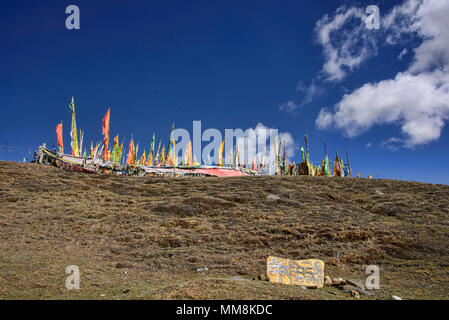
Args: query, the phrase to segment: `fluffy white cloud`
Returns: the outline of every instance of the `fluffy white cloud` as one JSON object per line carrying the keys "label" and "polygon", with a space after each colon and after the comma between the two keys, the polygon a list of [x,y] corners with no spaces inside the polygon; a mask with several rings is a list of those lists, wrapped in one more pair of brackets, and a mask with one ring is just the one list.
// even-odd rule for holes
{"label": "fluffy white cloud", "polygon": [[347,70],[351,70],[358,66],[370,56],[377,52],[376,43],[365,26],[365,20],[366,16],[363,9],[354,7],[347,9],[344,6],[337,9],[333,16],[325,15],[317,22],[315,28],[316,40],[323,48],[323,52],[325,60],[322,70],[327,81],[338,81],[343,79],[346,74]]}
{"label": "fluffy white cloud", "polygon": [[300,107],[308,104],[317,97],[321,95],[324,91],[320,83],[323,79],[327,81],[341,81],[345,76],[347,71],[357,67],[370,56],[377,52],[377,48],[376,43],[366,28],[364,20],[366,16],[364,12],[361,8],[348,8],[341,6],[332,16],[326,15],[316,22],[314,30],[316,42],[322,46],[325,61],[321,71],[311,82],[309,86],[306,86],[300,81],[297,86],[296,91],[302,94],[301,99],[297,99],[299,104],[291,100],[280,105],[278,110],[290,113],[296,113]]}
{"label": "fluffy white cloud", "polygon": [[324,109],[321,109],[317,119],[316,120],[316,124],[319,129],[325,129],[332,125],[333,120],[333,116],[330,110],[326,109],[322,108]]}
{"label": "fluffy white cloud", "polygon": [[449,0],[429,0],[423,1],[409,0],[400,5],[393,8],[382,25],[393,30],[393,35],[386,41],[392,43],[399,40],[401,34],[413,32],[418,34],[422,40],[421,44],[413,50],[414,54],[414,59],[408,70],[398,73],[394,79],[384,80],[374,83],[368,83],[351,93],[344,95],[333,111],[326,109],[321,110],[315,124],[322,129],[333,127],[343,130],[350,137],[358,135],[376,125],[389,124],[395,124],[399,125],[404,136],[403,142],[405,147],[413,148],[415,146],[437,140],[440,136],[445,121],[449,120],[449,18]]}
{"label": "fluffy white cloud", "polygon": [[416,15],[418,18],[414,25],[423,39],[423,43],[414,50],[415,58],[413,63],[410,68],[410,72],[419,72],[428,70],[431,68],[444,66],[448,72],[449,60],[449,1],[445,0],[426,0],[419,8]]}
{"label": "fluffy white cloud", "polygon": [[407,35],[418,31],[419,27],[416,23],[418,18],[416,14],[422,3],[422,0],[405,0],[402,5],[394,6],[389,13],[381,17],[381,30],[387,35],[385,40],[387,44],[396,44],[397,42],[401,42],[404,35]]}

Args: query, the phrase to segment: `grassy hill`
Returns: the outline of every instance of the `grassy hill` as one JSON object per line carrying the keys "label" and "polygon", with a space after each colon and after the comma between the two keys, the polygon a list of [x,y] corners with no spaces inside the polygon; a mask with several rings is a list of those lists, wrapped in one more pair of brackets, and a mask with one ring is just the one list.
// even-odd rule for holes
{"label": "grassy hill", "polygon": [[[449,299],[449,186],[400,181],[345,178],[264,176],[229,178],[181,178],[125,177],[67,172],[48,166],[7,162],[0,162],[0,298],[71,299],[75,298],[106,299],[353,299],[348,292],[331,286],[314,290],[257,280],[258,276],[266,274],[266,258],[271,255],[292,259],[318,258],[324,260],[326,275],[365,282],[366,265],[375,264],[380,267],[380,290],[373,290],[375,297],[361,295],[363,299],[388,299],[394,294],[406,299]],[[65,285],[67,265],[77,265],[81,273],[81,290],[67,290]],[[269,194],[280,196],[279,200],[266,199]],[[205,267],[209,268],[201,273],[196,270]]]}

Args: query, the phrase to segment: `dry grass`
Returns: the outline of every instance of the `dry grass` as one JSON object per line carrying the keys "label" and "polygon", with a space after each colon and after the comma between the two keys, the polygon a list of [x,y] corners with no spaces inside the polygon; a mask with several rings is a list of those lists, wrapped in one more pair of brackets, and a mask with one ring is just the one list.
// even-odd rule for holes
{"label": "dry grass", "polygon": [[[406,298],[449,298],[449,186],[400,181],[309,177],[169,178],[125,177],[72,173],[48,166],[4,162],[0,163],[0,298],[111,299],[351,299],[348,294],[333,288],[304,290],[299,287],[281,285],[252,279],[266,270],[266,258],[271,255],[295,259],[317,258],[326,261],[325,273],[331,276],[364,280],[366,265],[375,264],[381,268],[381,289],[376,292],[376,298],[388,298],[393,294]],[[67,290],[65,286],[65,267],[72,264],[77,265],[81,272],[81,291]],[[267,200],[269,194],[279,195],[280,200]],[[199,274],[196,269],[205,266],[210,269]],[[229,277],[242,276],[241,280]]]}

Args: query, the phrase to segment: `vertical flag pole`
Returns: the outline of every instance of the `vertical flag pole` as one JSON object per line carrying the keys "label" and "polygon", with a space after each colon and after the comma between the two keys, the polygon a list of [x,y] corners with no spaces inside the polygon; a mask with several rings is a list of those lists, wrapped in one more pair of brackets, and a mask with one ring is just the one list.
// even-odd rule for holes
{"label": "vertical flag pole", "polygon": [[347,148],[346,151],[347,158],[348,168],[348,176],[351,177],[351,169],[349,157]]}

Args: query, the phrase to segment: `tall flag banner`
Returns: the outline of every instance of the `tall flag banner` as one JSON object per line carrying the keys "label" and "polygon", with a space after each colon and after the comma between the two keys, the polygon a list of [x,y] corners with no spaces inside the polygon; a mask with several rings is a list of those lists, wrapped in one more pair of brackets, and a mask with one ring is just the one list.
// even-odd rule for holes
{"label": "tall flag banner", "polygon": [[193,142],[189,141],[189,146],[188,161],[188,165],[190,166],[194,164],[193,155],[193,150],[192,143]]}
{"label": "tall flag banner", "polygon": [[155,160],[156,166],[160,161],[160,154],[161,140],[158,145],[158,147]]}
{"label": "tall flag banner", "polygon": [[165,145],[163,145],[162,148],[160,156],[160,162],[163,163],[165,162]]}
{"label": "tall flag banner", "polygon": [[147,166],[149,166],[153,163],[152,162],[154,155],[154,147],[155,135],[153,132],[152,142],[151,140],[150,150],[148,156],[147,162]]}
{"label": "tall flag banner", "polygon": [[152,156],[154,156],[155,144],[154,146],[155,138],[155,133],[153,133],[153,135],[151,144],[150,148],[151,148],[150,152],[151,151]]}
{"label": "tall flag banner", "polygon": [[283,162],[282,163],[284,168],[286,165],[286,144],[284,140],[283,158]]}
{"label": "tall flag banner", "polygon": [[191,141],[190,140],[187,144],[184,155],[184,158],[183,165],[187,166],[188,164],[189,166],[189,149]]}
{"label": "tall flag banner", "polygon": [[93,143],[91,140],[90,150],[89,157],[92,158],[93,158]]}
{"label": "tall flag banner", "polygon": [[179,165],[178,164],[178,162],[176,154],[176,147],[175,149],[176,143],[174,139],[172,143],[173,145],[172,149],[173,155],[173,159],[172,157],[175,166]]}
{"label": "tall flag banner", "polygon": [[95,148],[92,150],[92,154],[91,156],[92,158],[96,158],[97,156],[97,154],[100,144],[96,144]]}
{"label": "tall flag banner", "polygon": [[170,131],[169,143],[167,149],[167,160],[168,164],[172,164],[173,161],[172,156],[173,143],[173,139],[174,123],[172,125],[171,133]]}
{"label": "tall flag banner", "polygon": [[334,164],[333,168],[334,172],[333,171],[333,176],[336,176],[337,174],[338,169],[337,171],[337,169],[339,160],[338,151],[337,149],[336,151],[336,158],[334,160]]}
{"label": "tall flag banner", "polygon": [[280,175],[281,165],[281,150],[282,142],[283,141],[279,140],[279,149],[277,155],[278,172]]}
{"label": "tall flag banner", "polygon": [[[274,136],[274,151],[275,163],[277,163],[278,156],[277,155],[277,145],[276,136]],[[276,168],[275,170],[277,170]]]}
{"label": "tall flag banner", "polygon": [[137,163],[138,151],[139,147],[139,143],[138,143],[135,148],[133,156],[133,165],[136,165]]}
{"label": "tall flag banner", "polygon": [[114,143],[112,149],[110,161],[116,163],[120,161],[119,154],[119,137],[117,134],[116,137],[114,139]]}
{"label": "tall flag banner", "polygon": [[102,126],[102,133],[104,136],[104,145],[103,160],[110,160],[108,159],[109,143],[109,132],[110,112],[110,108],[109,108],[103,119]]}
{"label": "tall flag banner", "polygon": [[152,155],[150,151],[147,158],[147,160],[146,165],[149,166],[153,165],[152,164]]}
{"label": "tall flag banner", "polygon": [[119,148],[118,159],[118,163],[121,163],[122,161],[122,157],[123,145],[123,141]]}
{"label": "tall flag banner", "polygon": [[226,140],[223,140],[220,146],[218,153],[218,166],[223,166],[223,152],[225,141]]}
{"label": "tall flag banner", "polygon": [[132,165],[133,156],[134,152],[134,144],[133,139],[131,139],[128,150],[128,153],[126,162],[128,165]]}
{"label": "tall flag banner", "polygon": [[167,164],[170,165],[172,164],[172,152],[171,141],[168,145],[167,149],[167,153],[166,155],[167,157],[166,161],[167,159]]}
{"label": "tall flag banner", "polygon": [[98,152],[96,156],[98,159],[103,153],[104,146],[101,142],[101,147],[98,151]]}
{"label": "tall flag banner", "polygon": [[114,159],[116,163],[120,163],[120,149],[119,136],[117,135],[114,139],[114,153],[115,159]]}
{"label": "tall flag banner", "polygon": [[79,135],[80,139],[79,140],[79,149],[80,153],[82,152],[83,148],[83,139],[84,133],[81,129],[79,132],[80,132]]}
{"label": "tall flag banner", "polygon": [[326,155],[325,159],[324,168],[324,172],[325,176],[331,176],[331,172],[328,156]]}
{"label": "tall flag banner", "polygon": [[341,176],[345,176],[345,172],[344,168],[345,168],[342,158],[340,156],[339,160],[339,164],[341,172]]}
{"label": "tall flag banner", "polygon": [[64,153],[63,144],[62,123],[62,122],[56,126],[57,139],[59,151],[60,153]]}
{"label": "tall flag banner", "polygon": [[305,135],[306,151],[306,161],[309,162],[310,162],[309,151],[309,145],[308,136],[307,129]]}
{"label": "tall flag banner", "polygon": [[239,166],[239,146],[240,145],[236,144],[235,153],[234,162],[234,166],[237,167]]}
{"label": "tall flag banner", "polygon": [[144,148],[143,154],[141,158],[141,162],[140,163],[141,165],[145,165],[146,163],[146,151]]}
{"label": "tall flag banner", "polygon": [[169,166],[173,165],[173,145],[171,140],[169,144],[168,143],[167,152],[167,163]]}
{"label": "tall flag banner", "polygon": [[352,176],[351,173],[351,168],[349,158],[348,151],[346,148],[347,163],[347,168],[348,166],[347,173],[349,174],[346,174],[350,177]]}
{"label": "tall flag banner", "polygon": [[170,164],[174,166],[177,166],[178,164],[177,157],[176,159],[175,147],[176,143],[175,140],[172,140],[171,160]]}
{"label": "tall flag banner", "polygon": [[338,149],[336,152],[336,157],[334,161],[334,176],[343,176],[342,161],[338,154]]}
{"label": "tall flag banner", "polygon": [[71,102],[69,106],[71,112],[72,118],[70,135],[71,137],[71,141],[72,155],[75,156],[79,156],[80,154],[80,150],[79,152],[77,133],[76,122],[75,109],[74,98],[73,96]]}

